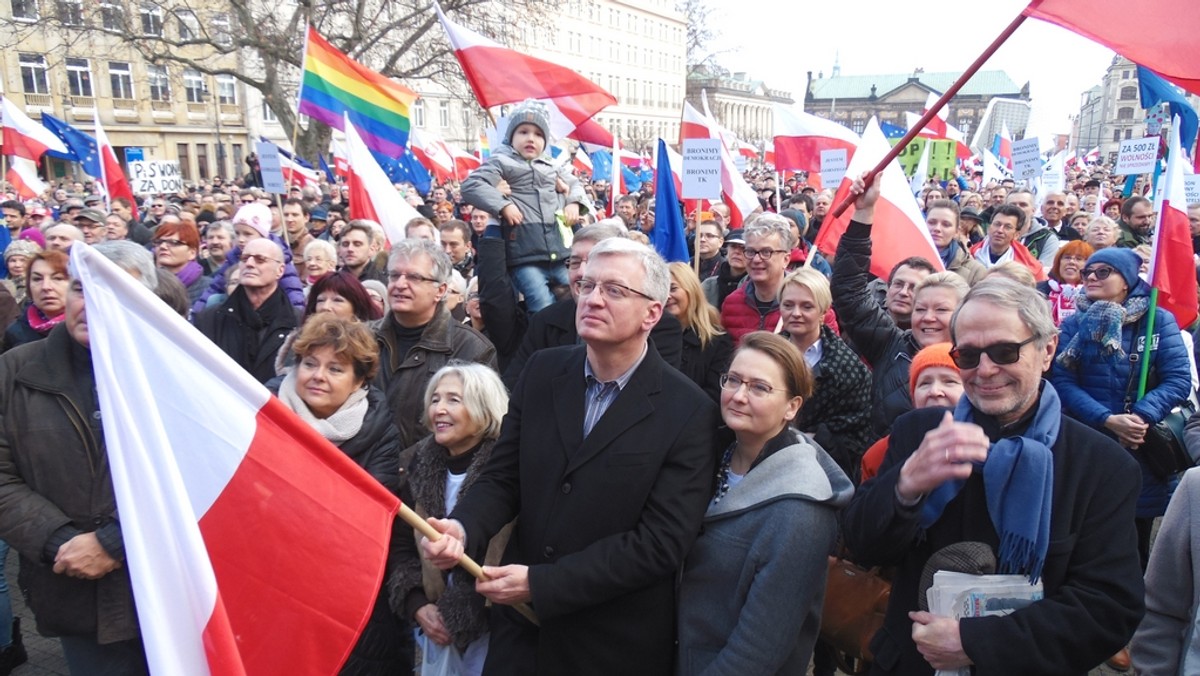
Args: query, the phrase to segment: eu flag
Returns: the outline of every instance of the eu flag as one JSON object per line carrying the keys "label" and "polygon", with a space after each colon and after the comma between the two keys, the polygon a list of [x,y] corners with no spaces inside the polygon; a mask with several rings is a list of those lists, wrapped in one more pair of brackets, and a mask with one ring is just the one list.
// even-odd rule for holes
{"label": "eu flag", "polygon": [[1197,138],[1197,131],[1200,124],[1196,110],[1191,106],[1186,97],[1179,89],[1147,68],[1137,65],[1137,72],[1142,108],[1149,109],[1161,103],[1168,103],[1172,117],[1178,116],[1180,120],[1179,138],[1182,147],[1190,151]]}
{"label": "eu flag", "polygon": [[42,113],[42,124],[63,142],[67,149],[66,153],[47,151],[47,155],[56,158],[80,163],[85,173],[94,178],[99,178],[103,175],[96,140],[67,123],[47,113]]}
{"label": "eu flag", "polygon": [[689,261],[686,239],[684,219],[671,170],[665,141],[660,138],[658,151],[657,184],[655,202],[655,227],[648,233],[652,244],[658,253],[668,262]]}

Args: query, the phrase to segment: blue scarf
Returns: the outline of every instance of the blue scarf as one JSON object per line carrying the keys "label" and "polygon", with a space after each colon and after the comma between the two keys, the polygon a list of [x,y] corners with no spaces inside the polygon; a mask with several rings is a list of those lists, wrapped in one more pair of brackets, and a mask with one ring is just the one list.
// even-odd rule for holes
{"label": "blue scarf", "polygon": [[959,243],[956,239],[952,239],[950,243],[944,251],[939,251],[939,254],[945,268],[949,270],[950,266],[957,254],[960,247]]}
{"label": "blue scarf", "polygon": [[[988,511],[1000,539],[998,574],[1027,574],[1032,584],[1040,578],[1048,547],[1053,486],[1053,457],[1050,447],[1058,437],[1061,421],[1061,402],[1050,383],[1044,383],[1035,415],[1025,435],[1002,438],[992,444],[982,468]],[[965,483],[965,479],[945,482],[930,493],[921,510],[920,526],[927,530],[939,519],[947,504],[955,498]],[[956,421],[973,422],[974,410],[964,395],[953,414]]]}

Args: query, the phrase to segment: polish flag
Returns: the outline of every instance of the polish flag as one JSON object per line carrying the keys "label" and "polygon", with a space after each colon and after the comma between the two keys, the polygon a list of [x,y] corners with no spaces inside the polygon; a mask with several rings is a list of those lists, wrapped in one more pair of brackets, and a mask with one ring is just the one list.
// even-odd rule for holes
{"label": "polish flag", "polygon": [[774,143],[777,169],[807,171],[811,174],[821,170],[821,150],[846,149],[848,161],[852,160],[860,139],[852,130],[838,123],[796,109],[775,105],[773,109],[775,134]]}
{"label": "polish flag", "polygon": [[130,275],[86,244],[78,243],[70,251],[74,275],[85,289],[86,321],[107,450],[144,646],[151,673],[178,676],[266,674],[334,674],[345,660],[370,616],[383,576],[397,498],[289,410],[210,341]]}
{"label": "polish flag", "polygon": [[645,160],[644,156],[622,148],[617,148],[620,163],[634,169],[639,169],[645,164]]}
{"label": "polish flag", "polygon": [[[1174,315],[1180,327],[1188,327],[1196,320],[1198,312],[1197,278],[1193,254],[1185,186],[1185,161],[1178,134],[1171,134],[1167,169],[1163,179],[1163,187],[1158,192],[1156,210],[1159,219],[1154,237],[1148,283],[1158,291],[1158,304]],[[1179,119],[1175,118],[1173,128],[1179,130]]]}
{"label": "polish flag", "polygon": [[288,156],[281,152],[279,156],[280,158],[281,172],[288,186],[297,185],[302,188],[311,186],[314,187],[318,186],[320,182],[318,172],[297,162],[294,158]]}
{"label": "polish flag", "polygon": [[347,118],[345,122],[346,143],[349,171],[347,182],[350,189],[350,217],[370,220],[381,225],[389,244],[405,239],[405,227],[408,222],[421,216],[398,192],[363,140],[357,129]]}
{"label": "polish flag", "polygon": [[478,157],[458,147],[447,144],[448,149],[454,159],[455,165],[455,179],[459,181],[465,180],[470,173],[481,166],[482,162]]}
{"label": "polish flag", "polygon": [[107,194],[109,206],[114,198],[125,198],[131,205],[132,215],[135,220],[138,216],[137,204],[134,199],[133,192],[112,146],[101,124],[97,110],[94,119],[97,149],[101,159],[100,163],[102,172],[100,179]]}
{"label": "polish flag", "polygon": [[[760,207],[757,194],[738,171],[727,146],[723,142],[721,155],[722,171],[721,175],[722,187],[722,201],[731,209],[730,228],[740,228],[747,217],[756,209]],[[720,126],[710,118],[702,114],[685,101],[683,105],[682,123],[680,128],[681,146],[683,139],[722,139]]]}
{"label": "polish flag", "polygon": [[758,151],[751,145],[742,144],[738,146],[738,153],[743,156],[749,159],[757,159],[759,155]]}
{"label": "polish flag", "polygon": [[1091,150],[1084,156],[1084,162],[1087,164],[1094,164],[1099,163],[1100,159],[1100,147],[1096,146]]}
{"label": "polish flag", "polygon": [[345,178],[349,175],[349,167],[347,159],[347,153],[344,138],[338,138],[336,137],[331,139],[330,151],[334,159],[334,171],[336,175]]}
{"label": "polish flag", "polygon": [[[775,146],[773,140],[768,139],[764,141],[764,162],[773,166],[776,166],[776,161]],[[775,169],[778,169],[777,165]]]}
{"label": "polish flag", "polygon": [[593,166],[590,158],[586,152],[581,148],[577,148],[572,159],[572,166],[576,169],[578,173],[587,173],[590,177],[593,171]]}
{"label": "polish flag", "polygon": [[6,179],[20,198],[26,200],[36,199],[47,190],[48,186],[37,174],[37,166],[33,161],[23,157],[15,156],[8,156],[9,167],[6,173]]}
{"label": "polish flag", "polygon": [[409,141],[410,149],[419,162],[433,173],[441,184],[445,182],[455,175],[455,162],[445,143],[435,134],[414,128],[410,130]]}
{"label": "polish flag", "polygon": [[481,105],[486,109],[529,99],[543,100],[550,109],[551,134],[559,138],[567,136],[611,146],[611,135],[591,119],[601,110],[618,102],[614,96],[572,69],[512,50],[476,32],[449,20],[435,1],[434,7],[467,80]]}
{"label": "polish flag", "polygon": [[1003,165],[1009,170],[1013,169],[1012,156],[1012,138],[1006,122],[1003,122],[1001,131],[995,138],[992,151],[998,158]]}
{"label": "polish flag", "polygon": [[60,138],[44,126],[32,120],[6,96],[2,96],[3,127],[2,140],[4,154],[23,158],[37,162],[47,150],[63,153],[69,152]]}
{"label": "polish flag", "polygon": [[[968,159],[972,154],[965,140],[965,134],[948,122],[948,110],[945,106],[939,109],[938,113],[926,126],[919,135],[930,138],[956,141],[956,157],[960,159]],[[908,129],[913,128],[923,115],[938,101],[939,97],[931,92],[928,97],[922,115],[905,112]]]}
{"label": "polish flag", "polygon": [[[918,256],[925,258],[939,271],[943,269],[941,259],[931,238],[905,175],[898,162],[894,160],[874,179],[881,182],[881,195],[875,206],[872,234],[872,255],[870,271],[878,277],[886,278],[894,266],[903,259]],[[872,117],[863,133],[861,141],[832,203],[840,204],[848,197],[852,179],[870,170],[892,149],[876,119]],[[816,240],[817,247],[827,255],[834,255],[840,239],[853,217],[855,208],[852,202],[839,218],[834,219],[831,211],[822,225]]]}

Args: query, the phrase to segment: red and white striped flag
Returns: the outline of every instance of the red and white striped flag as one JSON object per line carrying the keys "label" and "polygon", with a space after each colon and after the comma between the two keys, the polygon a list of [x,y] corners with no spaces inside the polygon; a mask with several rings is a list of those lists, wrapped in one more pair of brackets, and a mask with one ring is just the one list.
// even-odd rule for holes
{"label": "red and white striped flag", "polygon": [[737,170],[728,147],[724,143],[721,127],[713,120],[699,112],[689,103],[685,101],[683,105],[683,113],[680,131],[681,144],[684,139],[722,139],[721,165],[722,201],[731,209],[730,228],[740,228],[747,217],[760,206],[757,194]]}
{"label": "red and white striped flag", "polygon": [[137,219],[138,211],[131,187],[116,155],[115,151],[106,134],[100,121],[97,108],[94,118],[97,148],[99,154],[102,173],[101,181],[107,194],[109,205],[115,198],[125,198],[130,203],[133,217]]}
{"label": "red and white striped flag", "polygon": [[774,129],[775,167],[780,170],[808,171],[811,175],[821,172],[821,151],[843,149],[847,152],[847,161],[852,160],[860,139],[852,130],[838,123],[795,109],[774,105]]}
{"label": "red and white striped flag", "polygon": [[[918,256],[928,259],[938,271],[943,269],[941,259],[928,231],[909,183],[897,160],[893,160],[874,180],[880,181],[881,195],[875,206],[871,236],[873,245],[870,271],[877,276],[885,279],[896,264],[909,257]],[[860,143],[833,201],[834,205],[842,203],[848,195],[853,180],[872,168],[887,154],[891,147],[875,118],[871,118],[864,132]],[[824,254],[829,255],[836,253],[837,245],[853,217],[855,209],[852,203],[839,218],[834,219],[831,211],[822,225],[815,243]]]}
{"label": "red and white striped flag", "polygon": [[62,141],[46,127],[32,120],[6,96],[2,96],[3,127],[2,142],[4,154],[23,158],[37,162],[47,150],[66,153],[67,149]]}
{"label": "red and white striped flag", "polygon": [[6,179],[20,198],[24,200],[34,199],[41,195],[47,190],[48,186],[38,175],[36,164],[31,160],[17,156],[8,156],[9,167],[6,173]]}
{"label": "red and white striped flag", "polygon": [[[1185,159],[1180,145],[1179,133],[1171,133],[1167,171],[1162,177],[1163,187],[1159,192],[1156,207],[1159,220],[1155,231],[1148,283],[1157,290],[1159,305],[1173,314],[1181,328],[1186,328],[1196,320],[1198,312],[1197,281],[1184,180]],[[1172,129],[1179,130],[1179,121],[1176,117]]]}
{"label": "red and white striped flag", "polygon": [[370,220],[380,224],[390,245],[405,238],[405,227],[408,222],[421,216],[398,192],[362,138],[354,124],[347,118],[345,122],[346,146],[349,169],[347,184],[350,189],[350,217]]}
{"label": "red and white striped flag", "polygon": [[87,327],[106,444],[142,636],[151,672],[179,676],[267,674],[333,675],[345,660],[370,616],[383,577],[391,527],[399,501],[348,457],[293,414],[237,364],[130,275],[87,245],[78,242],[70,251],[74,275],[84,286]]}

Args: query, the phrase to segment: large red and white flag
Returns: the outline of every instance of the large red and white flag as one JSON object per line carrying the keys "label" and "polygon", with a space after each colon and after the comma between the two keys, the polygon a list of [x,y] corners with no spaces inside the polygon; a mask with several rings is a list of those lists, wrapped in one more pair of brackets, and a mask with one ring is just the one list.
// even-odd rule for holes
{"label": "large red and white flag", "polygon": [[36,199],[47,190],[48,186],[37,174],[37,165],[31,160],[17,156],[8,156],[9,167],[6,173],[6,179],[20,198],[24,200]]}
{"label": "large red and white flag", "polygon": [[[1158,301],[1160,306],[1172,312],[1181,328],[1186,328],[1196,320],[1198,313],[1197,280],[1193,252],[1184,179],[1185,160],[1180,144],[1178,133],[1171,133],[1168,164],[1156,202],[1158,222],[1155,232],[1148,281],[1150,285],[1158,290]],[[1180,129],[1177,117],[1172,129]]]}
{"label": "large red and white flag", "polygon": [[317,170],[300,164],[293,156],[280,152],[279,156],[282,176],[289,186],[297,185],[302,188],[320,186],[320,176]]}
{"label": "large red and white flag", "polygon": [[405,238],[405,227],[410,220],[421,216],[398,192],[348,117],[345,121],[346,146],[349,169],[347,184],[350,189],[350,217],[371,220],[381,225],[390,245]]}
{"label": "large red and white flag", "polygon": [[1006,122],[1002,122],[1001,130],[995,140],[993,151],[1001,163],[1009,170],[1013,170],[1012,149],[1012,137]]}
{"label": "large red and white flag", "polygon": [[129,202],[133,217],[136,219],[138,215],[137,204],[134,198],[132,190],[122,167],[100,121],[97,109],[94,119],[97,147],[100,158],[100,164],[102,172],[101,180],[110,205],[112,200],[118,198],[125,198]]}
{"label": "large red and white flag", "polygon": [[[871,232],[872,246],[871,273],[885,279],[895,265],[906,258],[917,256],[927,259],[938,271],[943,269],[941,259],[928,231],[915,198],[910,190],[910,184],[897,160],[893,160],[874,180],[880,181],[881,196],[875,206],[873,226]],[[871,117],[834,199],[833,204],[841,204],[848,195],[853,179],[872,169],[888,152],[891,148],[876,119]],[[820,229],[815,243],[827,256],[836,253],[837,245],[853,217],[855,209],[852,203],[836,220],[830,211]]]}
{"label": "large red and white flag", "polygon": [[821,151],[843,149],[847,152],[848,161],[852,159],[860,139],[852,130],[836,122],[792,108],[776,105],[773,108],[775,134],[774,139],[776,169],[818,172],[821,168]]}
{"label": "large red and white flag", "polygon": [[593,166],[589,155],[580,147],[575,150],[575,154],[572,158],[572,165],[578,173],[587,173],[590,177],[593,171]]}
{"label": "large red and white flag", "polygon": [[551,134],[557,137],[565,136],[606,146],[612,146],[612,135],[591,119],[604,108],[618,103],[613,95],[572,69],[510,49],[447,18],[436,1],[434,7],[467,79],[479,102],[485,109],[530,99],[542,100],[549,106]]}
{"label": "large red and white flag", "polygon": [[454,160],[455,172],[455,179],[459,181],[465,180],[470,173],[481,166],[482,162],[477,156],[457,146],[446,144],[448,150]]}
{"label": "large red and white flag", "polygon": [[151,673],[178,676],[269,674],[334,675],[347,657],[372,610],[384,573],[391,526],[399,502],[391,493],[283,405],[217,347],[126,272],[87,245],[77,244],[70,252],[75,275],[85,291],[87,327],[106,444],[141,631]]}
{"label": "large red and white flag", "polygon": [[775,146],[772,139],[766,139],[764,142],[764,163],[775,166],[776,170],[780,169],[776,166],[776,159]]}
{"label": "large red and white flag", "polygon": [[[760,207],[757,194],[737,169],[729,149],[722,141],[721,165],[722,201],[731,209],[731,228],[740,228],[747,217],[756,209]],[[689,103],[685,101],[683,105],[683,112],[680,130],[681,146],[684,139],[723,139],[721,127],[713,120],[699,112]]]}
{"label": "large red and white flag", "polygon": [[416,159],[427,169],[434,174],[439,183],[444,183],[455,176],[455,161],[445,143],[440,137],[433,133],[412,128],[409,135],[409,147]]}
{"label": "large red and white flag", "polygon": [[37,162],[47,150],[66,153],[67,149],[61,139],[44,126],[32,120],[6,96],[2,96],[3,127],[2,140],[3,154],[23,158]]}
{"label": "large red and white flag", "polygon": [[[919,134],[924,137],[945,140],[950,140],[956,142],[956,158],[964,160],[970,158],[972,154],[965,140],[965,134],[960,130],[948,122],[948,108],[943,106],[934,117]],[[908,129],[913,128],[919,122],[921,115],[905,112]],[[935,105],[939,99],[937,95],[931,92],[928,97],[922,115]]]}
{"label": "large red and white flag", "polygon": [[1200,15],[1194,0],[1140,0],[1132,12],[1128,0],[1091,0],[1084,4],[1077,0],[1033,0],[1022,13],[1061,26],[1109,47],[1135,63],[1145,66],[1193,93],[1200,94],[1200,39]]}

